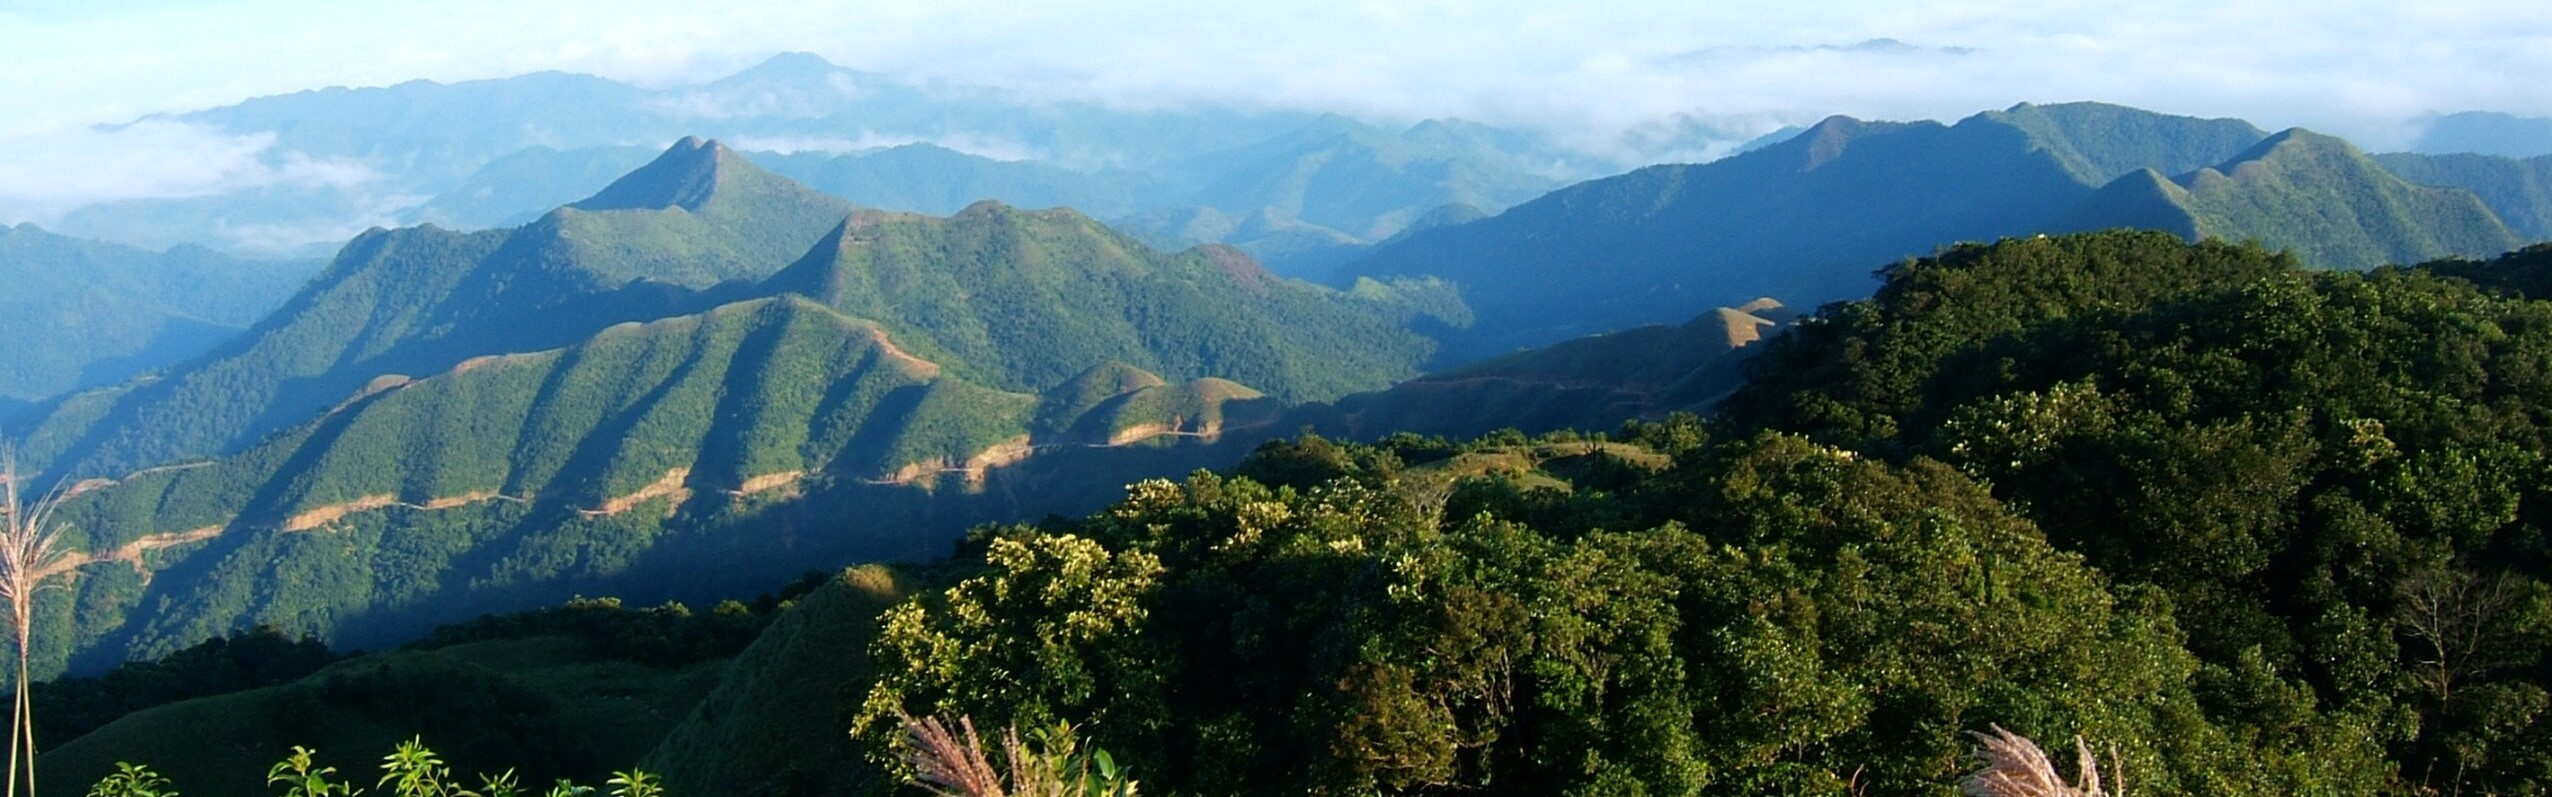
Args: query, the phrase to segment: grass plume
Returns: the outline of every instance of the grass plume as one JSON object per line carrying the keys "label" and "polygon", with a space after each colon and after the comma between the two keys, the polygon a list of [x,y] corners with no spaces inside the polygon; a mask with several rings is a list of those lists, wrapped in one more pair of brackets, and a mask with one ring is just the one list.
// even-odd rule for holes
{"label": "grass plume", "polygon": [[0,446],[0,599],[8,604],[16,654],[15,696],[7,795],[16,797],[22,782],[29,797],[34,795],[36,748],[31,714],[29,650],[34,597],[69,557],[59,546],[62,529],[52,517],[67,496],[61,489],[49,490],[29,503],[14,452]]}
{"label": "grass plume", "polygon": [[[2031,740],[1994,724],[1989,732],[1969,732],[1981,745],[1974,756],[1981,767],[1961,782],[1961,792],[1968,797],[2123,797],[2123,789],[2115,793],[2104,791],[2096,760],[2081,736],[2076,738],[2079,787],[2069,785],[2056,771],[2053,763],[2042,749]],[[2116,757],[2113,751],[2112,764],[2114,770]]]}
{"label": "grass plume", "polygon": [[1136,797],[1136,783],[1119,771],[1107,753],[1094,749],[1086,755],[1078,753],[1070,726],[1064,724],[1041,736],[1035,749],[1023,741],[1016,726],[1004,730],[1000,746],[1007,771],[995,765],[969,717],[959,717],[957,732],[936,717],[918,718],[898,712],[904,729],[912,782],[942,797]]}

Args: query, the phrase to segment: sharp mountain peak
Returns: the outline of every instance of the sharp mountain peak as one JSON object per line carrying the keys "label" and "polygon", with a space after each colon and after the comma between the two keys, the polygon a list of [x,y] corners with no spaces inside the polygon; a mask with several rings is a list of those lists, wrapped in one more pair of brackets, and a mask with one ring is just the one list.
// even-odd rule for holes
{"label": "sharp mountain peak", "polygon": [[697,212],[722,193],[745,183],[780,179],[748,161],[718,141],[691,136],[681,139],[650,163],[618,179],[597,194],[568,206],[583,211],[632,210],[667,210],[678,208]]}

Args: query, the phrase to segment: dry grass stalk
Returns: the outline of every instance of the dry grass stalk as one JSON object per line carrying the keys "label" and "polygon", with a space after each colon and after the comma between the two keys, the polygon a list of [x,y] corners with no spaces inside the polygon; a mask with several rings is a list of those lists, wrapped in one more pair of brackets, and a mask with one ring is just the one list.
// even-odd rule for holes
{"label": "dry grass stalk", "polygon": [[1994,725],[1990,733],[1970,732],[1981,743],[1975,757],[1981,767],[1961,783],[1961,792],[1969,797],[2123,797],[2123,790],[2115,794],[2104,791],[2096,761],[2081,737],[2076,737],[2078,774],[2082,785],[2078,788],[2067,784],[2043,750],[2027,738]]}
{"label": "dry grass stalk", "polygon": [[32,625],[32,605],[36,594],[69,557],[59,546],[61,527],[53,522],[53,515],[67,496],[58,488],[28,503],[22,491],[22,480],[13,452],[0,447],[0,599],[8,604],[16,651],[15,695],[7,795],[15,797],[22,782],[29,797],[34,795],[36,751],[31,713],[29,647]]}
{"label": "dry grass stalk", "polygon": [[[936,717],[920,719],[898,712],[906,732],[909,760],[914,769],[913,780],[941,797],[1007,797],[1000,772],[989,761],[980,738],[968,717],[959,719],[964,738],[958,738]],[[1016,735],[1009,734],[1008,754],[1015,763],[1018,757]]]}
{"label": "dry grass stalk", "polygon": [[1060,726],[1057,734],[1037,740],[1047,749],[1034,749],[1023,741],[1015,725],[1006,730],[1000,742],[1007,772],[993,766],[982,739],[967,716],[957,720],[962,737],[936,718],[919,719],[898,712],[905,732],[908,761],[915,770],[911,782],[944,797],[1136,797],[1136,785],[1130,780],[1121,780],[1103,751],[1082,756],[1074,742],[1070,726]]}

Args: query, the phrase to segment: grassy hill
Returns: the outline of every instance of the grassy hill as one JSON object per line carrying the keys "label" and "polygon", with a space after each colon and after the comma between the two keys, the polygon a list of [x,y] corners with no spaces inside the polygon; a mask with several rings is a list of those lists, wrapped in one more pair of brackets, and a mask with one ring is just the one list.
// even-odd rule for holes
{"label": "grassy hill", "polygon": [[640,763],[644,768],[665,774],[669,793],[767,796],[862,793],[881,784],[884,775],[864,758],[845,731],[848,699],[876,677],[863,652],[878,633],[877,618],[889,607],[917,593],[928,581],[906,572],[871,566],[852,569],[833,584],[803,596],[728,664],[717,685]]}
{"label": "grassy hill", "polygon": [[[638,762],[731,674],[728,662],[784,617],[791,630],[845,598],[854,576],[885,571],[875,568],[829,577],[816,573],[749,603],[728,600],[700,613],[673,603],[639,610],[606,597],[444,626],[410,644],[379,652],[351,654],[301,676],[262,686],[142,707],[93,729],[62,733],[39,727],[50,743],[41,759],[45,788],[77,792],[122,761],[141,762],[174,779],[187,795],[269,795],[263,775],[296,744],[315,748],[318,765],[336,767],[341,779],[369,787],[380,757],[401,741],[421,737],[473,785],[471,774],[514,770],[523,785],[546,784],[563,777],[593,784]],[[91,694],[124,675],[144,681],[167,673],[138,667],[117,670],[102,681],[63,681],[40,685],[46,693]],[[187,651],[212,673],[267,664],[207,647]],[[857,622],[821,615],[819,622],[857,626]]]}
{"label": "grassy hill", "polygon": [[240,260],[190,246],[156,252],[56,235],[28,224],[0,228],[0,339],[7,355],[0,358],[0,396],[24,401],[119,381],[143,372],[168,367],[202,354],[243,329],[284,301],[313,266]]}

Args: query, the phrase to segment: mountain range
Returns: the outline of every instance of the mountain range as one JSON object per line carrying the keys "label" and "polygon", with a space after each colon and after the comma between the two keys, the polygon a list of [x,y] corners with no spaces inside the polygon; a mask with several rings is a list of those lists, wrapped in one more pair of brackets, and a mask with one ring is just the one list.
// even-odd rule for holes
{"label": "mountain range", "polygon": [[70,395],[24,413],[13,431],[30,464],[76,487],[70,517],[86,553],[74,594],[45,619],[64,646],[40,656],[50,666],[93,666],[162,653],[242,624],[275,623],[355,646],[393,642],[436,623],[588,590],[695,598],[785,576],[804,561],[930,558],[969,523],[1087,505],[1132,475],[1174,472],[1232,455],[1205,443],[1270,435],[1286,407],[1385,387],[1418,373],[1449,310],[1429,305],[1424,281],[1341,292],[1275,276],[1228,246],[1160,253],[1071,209],[1027,211],[982,201],[948,218],[862,209],[771,174],[716,143],[688,138],[601,191],[517,229],[464,233],[426,227],[366,233],[282,309],[214,352],[150,378]]}
{"label": "mountain range", "polygon": [[1480,318],[1473,335],[1447,345],[1457,355],[1477,356],[1640,324],[1670,322],[1767,294],[1803,306],[1866,294],[1873,265],[1926,253],[1946,243],[2122,226],[2173,230],[2185,236],[2251,239],[2294,249],[2316,266],[2349,268],[2509,250],[2523,240],[2471,191],[2412,184],[2339,139],[2294,129],[2271,136],[2240,120],[2175,117],[2093,102],[1983,112],[1953,124],[1868,122],[1837,116],[1785,141],[1707,164],[1656,166],[1570,186],[1492,217],[1429,230],[1382,244],[1340,268],[1342,278],[1432,275],[1455,283]]}
{"label": "mountain range", "polygon": [[[1460,202],[1496,210],[1572,179],[1600,173],[1607,165],[1524,135],[1467,122],[1438,119],[1392,133],[1341,117],[1248,109],[1127,110],[1089,103],[1051,102],[990,88],[907,81],[838,67],[810,54],[784,54],[726,78],[694,86],[650,90],[596,77],[553,73],[451,84],[417,81],[387,87],[303,92],[141,121],[197,127],[213,134],[271,139],[259,156],[271,169],[325,172],[326,179],[288,180],[204,196],[103,202],[74,210],[49,225],[67,234],[151,247],[194,244],[253,255],[322,252],[368,226],[428,223],[467,229],[519,225],[647,160],[654,143],[695,134],[733,142],[775,171],[870,207],[945,215],[983,198],[1026,207],[1069,206],[1106,219],[1180,208],[1204,208],[1238,218],[1262,213],[1330,231],[1359,243],[1381,239],[1436,206]],[[1290,250],[1245,238],[1189,240],[1230,243],[1273,257]]]}
{"label": "mountain range", "polygon": [[[1043,186],[1057,197],[1114,195],[1042,164],[1005,163],[919,145],[841,156],[753,156],[692,137],[516,227],[466,232],[430,225],[366,231],[278,309],[217,346],[130,380],[51,397],[0,422],[30,465],[73,489],[84,560],[75,591],[46,606],[42,667],[90,670],[263,622],[358,646],[393,642],[440,622],[592,592],[692,600],[772,582],[800,563],[932,558],[971,524],[1095,508],[1131,480],[1226,464],[1271,436],[1306,429],[1352,438],[1604,427],[1710,407],[1742,381],[1744,361],[1800,307],[1866,293],[1873,268],[1953,242],[2125,225],[2288,246],[2308,262],[2344,268],[2513,249],[2523,240],[2493,207],[2519,208],[2527,175],[2499,159],[2474,168],[2520,187],[2491,193],[2413,183],[2336,138],[2089,103],[1989,111],[1951,125],[1833,120],[1721,162],[1658,166],[1573,185],[1496,213],[1490,206],[1522,194],[1530,147],[1474,125],[1426,124],[1393,135],[1333,117],[1244,158],[1250,178],[1189,184],[1184,196],[1261,209],[1241,222],[1210,203],[1159,217],[1188,221],[1143,234],[1076,210],[973,201],[941,214],[864,207],[762,165],[858,185],[916,164],[933,175],[978,168],[976,186]],[[538,150],[478,169],[472,185],[530,202],[619,169],[631,150]],[[1326,287],[1274,273],[1243,248],[1190,242],[1242,232],[1335,244],[1339,275]],[[901,199],[945,211],[961,188]],[[1430,182],[1435,193],[1398,193],[1405,178]]]}

